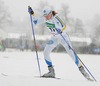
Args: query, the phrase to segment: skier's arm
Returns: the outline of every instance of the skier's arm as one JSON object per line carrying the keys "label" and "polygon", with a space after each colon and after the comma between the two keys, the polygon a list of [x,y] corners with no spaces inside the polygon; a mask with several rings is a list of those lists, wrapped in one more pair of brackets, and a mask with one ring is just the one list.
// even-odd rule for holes
{"label": "skier's arm", "polygon": [[39,18],[36,18],[34,14],[34,12],[30,6],[29,5],[28,10],[29,14],[33,16],[32,17],[34,25],[41,24],[45,22],[45,19],[43,17]]}
{"label": "skier's arm", "polygon": [[60,33],[64,31],[65,31],[66,27],[66,26],[63,20],[62,21],[62,17],[61,19],[58,15],[56,17],[55,15],[55,20],[54,21],[56,29],[58,29],[58,32]]}
{"label": "skier's arm", "polygon": [[39,18],[37,18],[34,16],[32,16],[34,25],[41,24],[42,24],[46,21],[45,20],[43,17]]}

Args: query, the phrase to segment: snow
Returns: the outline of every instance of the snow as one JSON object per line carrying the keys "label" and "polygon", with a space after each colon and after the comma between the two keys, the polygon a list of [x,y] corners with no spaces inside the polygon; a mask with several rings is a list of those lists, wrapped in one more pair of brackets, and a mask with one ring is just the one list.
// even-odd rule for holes
{"label": "snow", "polygon": [[[35,52],[28,51],[27,53],[26,51],[22,52],[17,50],[12,52],[13,51],[0,52],[0,86],[42,86],[40,85],[45,86],[100,86],[100,55],[84,55],[80,54],[78,55],[90,71],[93,75],[96,78],[97,82],[94,81],[94,82],[87,81],[78,70],[77,66],[75,64],[71,58],[69,57],[67,53],[51,53],[51,59],[52,59],[56,74],[56,77],[60,77],[62,79],[55,79],[47,78],[49,79],[43,78],[39,78],[34,76],[40,76],[37,63],[36,54]],[[48,72],[46,64],[44,60],[43,53],[44,52],[38,52],[39,59],[41,70],[41,74]]]}

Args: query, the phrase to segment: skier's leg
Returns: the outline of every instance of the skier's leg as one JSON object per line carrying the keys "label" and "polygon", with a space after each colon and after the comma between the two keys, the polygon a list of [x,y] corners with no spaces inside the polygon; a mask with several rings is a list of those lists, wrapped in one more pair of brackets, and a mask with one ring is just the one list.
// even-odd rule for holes
{"label": "skier's leg", "polygon": [[58,43],[56,39],[54,38],[52,39],[51,39],[48,41],[46,46],[44,50],[44,58],[48,67],[49,72],[44,74],[43,77],[55,77],[55,73],[52,63],[50,56],[51,51],[56,47]]}
{"label": "skier's leg", "polygon": [[57,40],[53,38],[54,39],[51,39],[48,41],[44,50],[44,58],[48,66],[52,66],[52,62],[50,56],[51,51],[55,48],[58,44]]}
{"label": "skier's leg", "polygon": [[[79,67],[81,66],[81,62],[78,60],[77,56],[75,54],[71,48],[72,48],[72,46],[69,37],[67,36],[67,34],[62,34],[64,37],[66,39],[67,43],[65,42],[65,40],[61,37],[60,43],[63,45],[70,57],[72,58],[76,65]],[[69,47],[69,46],[71,46]],[[71,47],[71,48],[70,47]]]}
{"label": "skier's leg", "polygon": [[[81,64],[80,60],[78,59],[77,55],[74,52],[72,48],[72,46],[70,40],[67,35],[64,35],[64,37],[67,40],[67,43],[62,38],[61,43],[64,47],[72,59],[73,59],[74,62],[75,62],[79,69],[82,74],[85,76],[85,78],[87,78],[87,79],[91,79],[89,78],[89,74],[85,71],[84,67]],[[69,43],[67,44],[67,43]],[[71,46],[69,47],[69,46]],[[70,47],[71,47],[71,48]]]}

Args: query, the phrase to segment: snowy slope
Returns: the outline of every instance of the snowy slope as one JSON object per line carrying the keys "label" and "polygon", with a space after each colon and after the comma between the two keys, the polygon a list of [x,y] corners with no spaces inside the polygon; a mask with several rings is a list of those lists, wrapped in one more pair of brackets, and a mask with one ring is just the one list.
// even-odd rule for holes
{"label": "snowy slope", "polygon": [[[98,55],[79,55],[79,56],[84,63],[88,68],[97,80],[99,82],[91,82],[86,80],[78,70],[77,66],[74,63],[70,57],[65,53],[51,53],[51,59],[52,59],[56,74],[56,76],[61,78],[60,80],[58,79],[52,79],[38,78],[34,76],[39,76],[39,73],[37,63],[36,56],[35,52],[24,52],[16,51],[14,52],[0,52],[0,82],[0,86],[42,86],[40,85],[45,86],[100,86],[100,56]],[[41,67],[41,73],[43,74],[47,72],[48,72],[47,67],[44,61],[43,54],[43,52],[39,52],[39,59]]]}

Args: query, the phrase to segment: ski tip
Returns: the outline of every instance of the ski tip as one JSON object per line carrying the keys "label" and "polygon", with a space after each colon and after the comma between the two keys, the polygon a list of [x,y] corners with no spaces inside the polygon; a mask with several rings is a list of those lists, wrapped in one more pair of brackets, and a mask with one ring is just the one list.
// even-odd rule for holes
{"label": "ski tip", "polygon": [[5,76],[9,76],[7,74],[1,73],[1,75]]}

